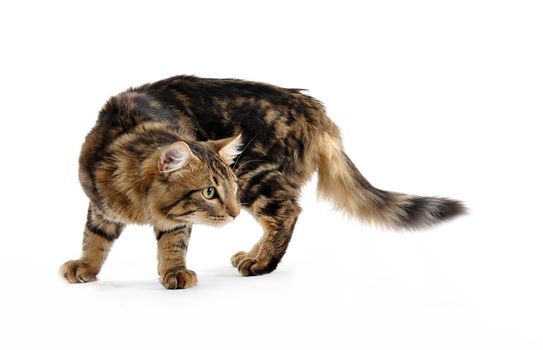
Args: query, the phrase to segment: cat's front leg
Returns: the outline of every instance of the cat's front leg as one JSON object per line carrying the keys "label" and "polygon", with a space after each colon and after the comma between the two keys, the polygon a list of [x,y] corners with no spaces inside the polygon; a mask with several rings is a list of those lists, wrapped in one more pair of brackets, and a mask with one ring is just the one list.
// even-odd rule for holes
{"label": "cat's front leg", "polygon": [[186,252],[191,232],[192,225],[187,223],[168,230],[159,230],[155,227],[155,234],[157,239],[158,249],[158,272],[160,277],[160,281],[165,288],[170,289],[183,289],[193,287],[197,282],[196,274],[192,271],[186,268]]}
{"label": "cat's front leg", "polygon": [[71,283],[79,283],[95,281],[104,263],[115,240],[119,237],[125,226],[124,224],[113,222],[105,218],[103,214],[94,206],[90,205],[88,211],[86,224],[84,229],[84,233],[81,258],[77,260],[71,260],[62,265],[60,271],[61,275]]}

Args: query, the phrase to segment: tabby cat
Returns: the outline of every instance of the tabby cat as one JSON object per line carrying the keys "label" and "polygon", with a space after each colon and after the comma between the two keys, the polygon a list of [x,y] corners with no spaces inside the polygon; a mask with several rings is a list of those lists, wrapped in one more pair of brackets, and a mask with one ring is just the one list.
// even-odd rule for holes
{"label": "tabby cat", "polygon": [[161,283],[168,289],[189,288],[197,283],[196,273],[186,268],[185,256],[193,224],[223,225],[238,216],[241,206],[252,214],[263,228],[264,235],[248,252],[241,251],[233,255],[231,262],[243,276],[261,275],[274,271],[285,253],[301,210],[298,201],[301,187],[314,172],[318,172],[318,192],[346,213],[361,220],[392,228],[413,229],[431,225],[462,213],[465,209],[461,202],[444,198],[416,196],[384,191],[373,187],[360,173],[343,150],[338,128],[327,116],[322,104],[299,89],[287,89],[261,83],[230,79],[204,79],[191,76],[177,76],[129,90],[111,98],[100,112],[96,124],[87,136],[82,148],[79,163],[79,179],[90,201],[84,233],[81,259],[66,262],[61,268],[62,275],[71,283],[94,281],[114,243],[128,223],[153,225],[158,245],[158,271]]}

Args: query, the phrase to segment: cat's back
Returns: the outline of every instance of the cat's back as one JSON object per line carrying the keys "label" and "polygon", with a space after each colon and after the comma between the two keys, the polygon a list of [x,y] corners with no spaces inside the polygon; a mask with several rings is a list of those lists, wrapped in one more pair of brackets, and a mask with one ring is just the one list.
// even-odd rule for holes
{"label": "cat's back", "polygon": [[144,91],[163,100],[168,98],[182,95],[192,102],[197,103],[198,101],[219,100],[229,101],[242,98],[266,99],[273,103],[278,104],[292,105],[293,101],[293,93],[299,93],[302,89],[290,89],[264,83],[237,79],[228,79],[202,78],[194,76],[180,75],[161,80],[153,83],[147,84],[135,89],[137,91]]}
{"label": "cat's back", "polygon": [[262,165],[273,166],[285,173],[299,173],[314,163],[315,153],[310,150],[314,140],[324,129],[334,133],[337,127],[327,118],[323,105],[317,100],[308,95],[301,89],[284,88],[264,83],[233,79],[213,79],[190,76],[176,76],[137,88],[136,90],[147,94],[169,108],[190,131],[196,140],[220,139],[241,134],[244,149],[236,163],[245,164],[243,170],[247,171]]}
{"label": "cat's back", "polygon": [[302,89],[285,88],[269,84],[236,79],[223,79],[201,78],[193,76],[176,76],[136,88],[135,91],[145,93],[168,108],[190,128],[196,138],[201,140],[212,139],[219,139],[241,133],[246,136],[255,137],[255,141],[272,142],[274,135],[285,137],[300,133],[307,127],[317,127],[326,121],[323,105],[317,100],[305,94]]}

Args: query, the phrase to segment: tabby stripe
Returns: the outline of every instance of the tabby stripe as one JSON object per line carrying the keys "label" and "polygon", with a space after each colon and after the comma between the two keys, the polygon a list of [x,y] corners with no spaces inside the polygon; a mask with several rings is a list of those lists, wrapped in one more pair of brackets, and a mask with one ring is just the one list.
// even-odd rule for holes
{"label": "tabby stripe", "polygon": [[227,168],[222,166],[218,164],[211,163],[210,165],[216,173],[220,173],[223,177],[228,178],[229,173],[228,172]]}
{"label": "tabby stripe", "polygon": [[107,231],[103,230],[98,227],[91,224],[92,223],[87,223],[86,226],[89,232],[100,236],[108,240],[109,241],[113,241],[120,237],[120,232],[116,232],[112,234],[108,233]]}
{"label": "tabby stripe", "polygon": [[171,229],[163,231],[159,231],[156,237],[157,241],[159,241],[165,234],[176,233],[182,233],[185,228],[186,230],[186,226],[184,225],[180,225],[182,226],[175,227]]}
{"label": "tabby stripe", "polygon": [[274,166],[273,168],[266,168],[259,171],[257,169],[256,174],[252,175],[249,179],[244,188],[245,191],[249,191],[256,185],[262,182],[268,174],[276,171],[277,170]]}
{"label": "tabby stripe", "polygon": [[193,210],[189,210],[180,214],[174,215],[179,217],[181,216],[184,216],[189,215],[201,209],[195,209]]}
{"label": "tabby stripe", "polygon": [[125,149],[136,155],[141,155],[144,150],[149,149],[153,149],[160,146],[165,144],[169,144],[174,142],[179,141],[179,136],[175,134],[168,131],[158,130],[160,129],[155,129],[151,132],[137,134],[134,138],[123,145]]}
{"label": "tabby stripe", "polygon": [[187,248],[187,243],[185,239],[180,239],[176,244],[175,246],[180,249],[182,250],[186,250]]}
{"label": "tabby stripe", "polygon": [[182,201],[187,199],[188,198],[194,193],[200,191],[199,189],[194,189],[196,190],[191,190],[187,192],[173,203],[162,208],[161,209],[162,211],[167,213]]}

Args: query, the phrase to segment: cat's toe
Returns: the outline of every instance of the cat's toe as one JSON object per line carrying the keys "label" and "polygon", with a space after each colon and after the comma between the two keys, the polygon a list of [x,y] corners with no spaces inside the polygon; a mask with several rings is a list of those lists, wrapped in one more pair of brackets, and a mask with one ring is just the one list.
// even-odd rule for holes
{"label": "cat's toe", "polygon": [[62,265],[60,269],[61,274],[68,282],[73,283],[82,283],[87,282],[96,281],[97,277],[97,272],[93,271],[89,266],[89,265],[79,260],[71,260]]}
{"label": "cat's toe", "polygon": [[161,276],[160,281],[165,288],[170,289],[184,289],[192,287],[197,284],[197,277],[194,271],[182,268],[183,269],[174,269],[167,272]]}
{"label": "cat's toe", "polygon": [[241,275],[246,276],[254,276],[266,274],[271,272],[275,270],[279,261],[275,259],[269,259],[263,260],[247,257],[238,263],[237,268]]}
{"label": "cat's toe", "polygon": [[244,251],[239,251],[231,257],[231,262],[234,267],[238,267],[241,261],[242,261],[248,258],[248,253]]}

